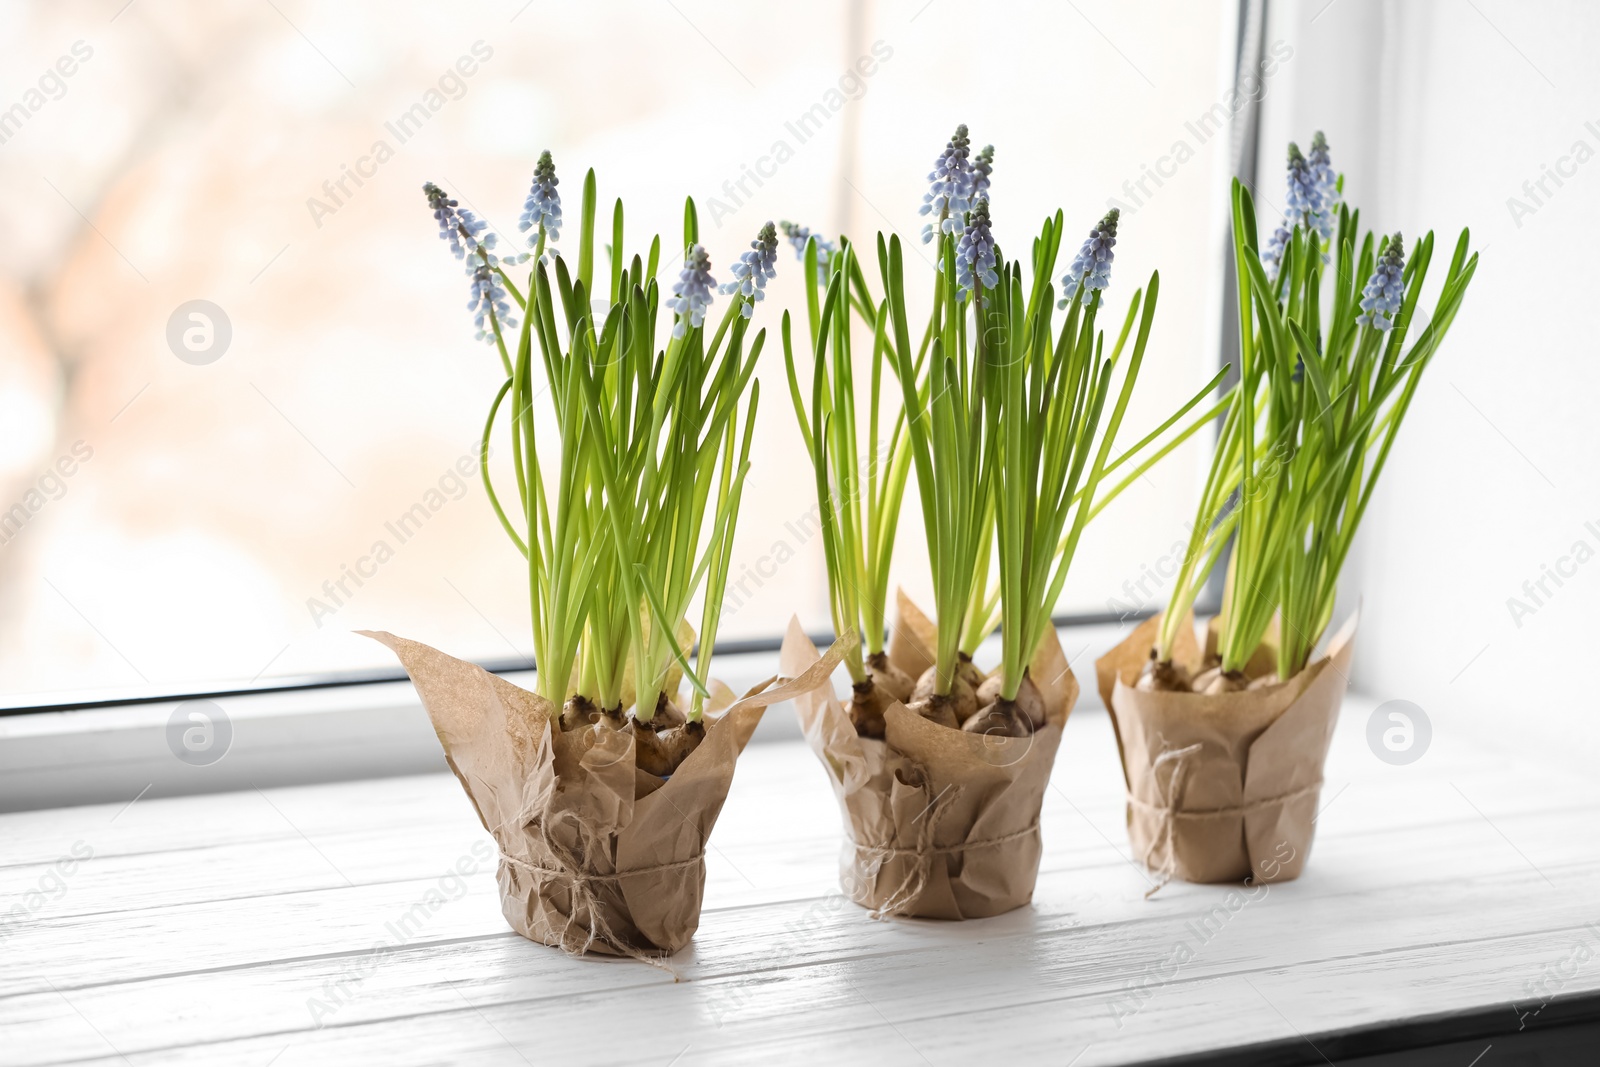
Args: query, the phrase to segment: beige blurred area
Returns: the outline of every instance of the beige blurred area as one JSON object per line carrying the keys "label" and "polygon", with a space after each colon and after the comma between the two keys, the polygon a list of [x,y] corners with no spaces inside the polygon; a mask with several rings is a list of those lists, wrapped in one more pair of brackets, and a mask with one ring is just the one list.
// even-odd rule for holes
{"label": "beige blurred area", "polygon": [[[1215,274],[1220,142],[1187,131],[1222,98],[1229,4],[1008,5],[983,12],[944,0],[771,6],[682,0],[612,4],[340,2],[297,0],[41,2],[0,4],[0,512],[0,693],[13,705],[42,693],[156,691],[391,664],[387,651],[349,631],[384,628],[472,658],[528,656],[527,582],[520,558],[495,521],[470,459],[502,370],[492,349],[472,340],[465,277],[437,235],[419,186],[435,180],[512,242],[534,161],[547,146],[557,160],[573,249],[583,169],[598,170],[602,219],[624,197],[630,253],[662,233],[664,272],[674,271],[684,195],[694,195],[719,279],[766,219],[790,219],[870,245],[877,230],[896,231],[917,248],[925,175],[957,121],[997,147],[993,199],[1002,249],[1021,255],[1047,211],[1067,212],[1063,265],[1108,203],[1186,138],[1192,151],[1123,216],[1110,302],[1117,315],[1155,267],[1162,271],[1161,312],[1125,440],[1154,424],[1208,377],[1216,362]],[[741,520],[726,638],[776,636],[792,613],[817,630],[828,626],[822,554],[810,533],[811,480],[789,401],[777,333],[782,309],[803,307],[797,266],[785,245],[778,280],[756,318],[769,332],[752,478]],[[1085,539],[1062,609],[1097,611],[1184,533],[1201,457],[1188,448],[1129,492]],[[169,319],[195,299],[221,308],[232,334],[213,362],[186,362],[168,345]],[[913,488],[900,532],[899,575],[911,590],[927,589]],[[911,256],[913,294],[931,287],[931,267]]]}

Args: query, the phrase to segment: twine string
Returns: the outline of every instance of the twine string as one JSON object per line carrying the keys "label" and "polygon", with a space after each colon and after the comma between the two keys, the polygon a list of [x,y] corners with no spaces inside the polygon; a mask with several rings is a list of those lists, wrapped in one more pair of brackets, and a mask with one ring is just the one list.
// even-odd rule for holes
{"label": "twine string", "polygon": [[[1130,807],[1158,816],[1160,830],[1144,852],[1143,863],[1157,875],[1157,881],[1144,895],[1148,900],[1176,875],[1176,827],[1179,821],[1205,819],[1220,816],[1241,816],[1317,793],[1323,784],[1320,778],[1309,785],[1281,794],[1252,800],[1241,804],[1202,809],[1180,809],[1184,783],[1192,764],[1191,757],[1202,751],[1203,745],[1197,742],[1179,749],[1169,749],[1160,753],[1150,766],[1162,803],[1152,804],[1128,792],[1126,798]],[[1161,769],[1171,765],[1165,786],[1161,786]],[[1163,853],[1160,865],[1152,861],[1157,852]]]}
{"label": "twine string", "polygon": [[[703,861],[704,853],[698,852],[688,858],[603,874],[587,868],[575,852],[558,841],[552,833],[551,823],[563,818],[574,821],[581,836],[585,829],[580,819],[570,810],[551,811],[527,825],[538,831],[538,840],[549,857],[549,863],[533,862],[501,852],[503,862],[530,872],[553,877],[568,891],[570,899],[564,926],[560,930],[560,948],[570,956],[581,956],[598,943],[618,953],[664,970],[678,980],[678,974],[658,956],[641,949],[616,933],[607,919],[595,886],[600,883],[617,882],[624,878],[684,869]],[[587,913],[587,926],[574,935],[580,910]]]}
{"label": "twine string", "polygon": [[[910,849],[885,846],[865,846],[879,868],[892,855],[913,855],[915,859],[898,885],[881,904],[870,913],[874,919],[881,919],[901,911],[920,895],[931,875],[934,852],[934,838],[938,823],[963,792],[965,787],[955,785],[930,798],[923,812],[923,823],[918,832],[915,847]],[[920,785],[925,795],[931,793],[931,783],[924,775]],[[858,850],[864,847],[857,843]]]}
{"label": "twine string", "polygon": [[[1182,748],[1163,751],[1152,764],[1152,772],[1164,802],[1161,809],[1160,832],[1148,845],[1143,859],[1145,866],[1155,872],[1157,880],[1145,894],[1147,900],[1167,884],[1176,872],[1175,843],[1175,820],[1172,816],[1177,810],[1177,804],[1182,795],[1182,787],[1189,768],[1189,757],[1201,751],[1202,745],[1198,742]],[[1171,765],[1165,788],[1160,785],[1162,767]],[[1152,864],[1152,857],[1159,849],[1165,852],[1161,865]]]}
{"label": "twine string", "polygon": [[[936,858],[984,848],[999,846],[1037,833],[1039,825],[1037,818],[1023,829],[993,837],[964,841],[949,845],[935,845],[934,840],[939,822],[964,792],[963,786],[950,786],[929,800],[921,819],[922,823],[913,847],[861,842],[852,835],[847,835],[857,854],[858,864],[864,857],[875,869],[891,858],[912,857],[913,861],[896,887],[870,914],[875,920],[901,913],[913,903],[927,887]],[[931,785],[925,778],[922,785],[925,795],[932,793]]]}
{"label": "twine string", "polygon": [[[560,933],[560,948],[570,956],[581,956],[598,943],[621,954],[659,968],[679,979],[679,975],[658,956],[644,951],[615,933],[604,913],[594,884],[687,868],[704,860],[703,848],[688,858],[602,874],[588,869],[579,856],[552,835],[552,826],[564,818],[575,824],[577,840],[584,841],[597,836],[572,809],[549,810],[547,793],[535,800],[505,825],[520,826],[524,831],[535,830],[550,863],[533,862],[510,854],[502,847],[499,852],[503,864],[555,878],[568,892],[570,906]],[[828,678],[857,638],[853,631],[840,635],[826,653],[796,678],[771,677],[724,710],[716,722],[743,708],[761,708],[816,688]],[[572,933],[580,908],[588,913],[587,927],[578,935]]]}

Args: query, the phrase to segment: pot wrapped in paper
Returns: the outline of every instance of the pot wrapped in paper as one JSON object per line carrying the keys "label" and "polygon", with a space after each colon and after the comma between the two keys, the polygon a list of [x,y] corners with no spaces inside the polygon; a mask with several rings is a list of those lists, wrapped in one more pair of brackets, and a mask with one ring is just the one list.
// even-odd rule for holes
{"label": "pot wrapped in paper", "polygon": [[800,677],[764,681],[739,698],[718,684],[704,716],[705,737],[669,777],[659,778],[636,768],[633,731],[599,725],[563,732],[558,709],[541,696],[426,645],[386,633],[361,631],[392,649],[409,673],[442,745],[446,760],[501,852],[497,875],[503,913],[511,927],[524,937],[577,954],[591,951],[648,959],[672,953],[686,945],[697,929],[703,900],[706,844],[732,781],[735,763],[767,706],[826,683],[846,647],[841,641]]}
{"label": "pot wrapped in paper", "polygon": [[[850,898],[879,917],[890,915],[953,920],[998,915],[1031,901],[1041,857],[1040,810],[1064,727],[1079,691],[1053,629],[1048,631],[1028,669],[1045,700],[1045,725],[1024,738],[969,733],[928,720],[896,700],[886,709],[884,738],[860,737],[845,709],[827,685],[807,692],[794,701],[805,736],[826,770],[847,828],[840,859],[841,886]],[[932,622],[901,595],[889,655],[895,666],[916,678],[930,665]],[[779,662],[784,673],[807,673],[818,664],[818,652],[796,621],[790,623]]]}
{"label": "pot wrapped in paper", "polygon": [[[1098,688],[1113,720],[1127,788],[1127,826],[1134,852],[1158,878],[1157,887],[1172,877],[1199,883],[1285,881],[1299,876],[1309,856],[1323,780],[1323,769],[1352,664],[1357,618],[1354,614],[1331,640],[1326,653],[1286,681],[1272,683],[1273,657],[1257,650],[1243,672],[1253,681],[1265,677],[1266,684],[1236,692],[1214,694],[1136,689],[1135,684],[1155,645],[1161,617],[1148,619],[1096,663]],[[1172,660],[1194,676],[1205,659],[1189,616],[1179,628]],[[1206,642],[1214,650],[1214,629]]]}

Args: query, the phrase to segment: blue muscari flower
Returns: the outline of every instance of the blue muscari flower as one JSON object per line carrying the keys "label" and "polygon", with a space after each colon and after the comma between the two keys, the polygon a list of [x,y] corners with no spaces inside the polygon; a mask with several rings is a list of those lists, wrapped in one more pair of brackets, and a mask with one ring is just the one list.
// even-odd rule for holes
{"label": "blue muscari flower", "polygon": [[1291,142],[1288,147],[1287,182],[1287,213],[1297,224],[1308,225],[1320,210],[1320,194],[1308,163],[1297,144]]}
{"label": "blue muscari flower", "polygon": [[993,167],[994,145],[986,145],[975,158],[973,164],[974,177],[972,191],[972,200],[988,199]]}
{"label": "blue muscari flower", "polygon": [[[1332,166],[1326,138],[1320,130],[1314,134],[1310,155],[1303,155],[1297,145],[1291,142],[1288,148],[1287,181],[1287,216],[1273,234],[1260,258],[1271,279],[1276,281],[1284,251],[1290,242],[1293,228],[1297,226],[1317,233],[1324,242],[1331,240],[1334,234],[1341,195],[1338,188],[1338,176]],[[1321,261],[1329,262],[1329,254],[1324,250]]]}
{"label": "blue muscari flower", "polygon": [[743,253],[738,261],[729,268],[735,279],[720,287],[724,294],[738,293],[746,298],[741,307],[741,314],[747,319],[753,317],[753,303],[764,299],[764,284],[776,276],[777,233],[773,222],[769,221],[761,228],[756,239],[751,242],[751,251]]}
{"label": "blue muscari flower", "polygon": [[487,317],[492,314],[504,331],[514,330],[518,324],[499,279],[497,268],[525,261],[529,257],[524,253],[502,258],[493,252],[498,242],[497,235],[485,232],[488,225],[434,184],[428,181],[423,187],[426,197],[440,228],[439,237],[447,241],[455,257],[463,262],[471,283],[471,297],[467,310],[475,312],[476,338],[494,343],[494,331]]}
{"label": "blue muscari flower", "polygon": [[469,252],[475,252],[479,246],[478,236],[486,227],[486,223],[478,219],[469,211],[459,209],[458,201],[448,197],[441,188],[430,182],[425,182],[423,188],[433,215],[440,227],[439,238],[447,240],[454,256],[459,260],[464,260]]}
{"label": "blue muscari flower", "polygon": [[1290,241],[1291,234],[1286,218],[1277,228],[1269,240],[1267,247],[1260,255],[1262,265],[1266,267],[1270,279],[1276,282],[1281,265],[1283,254]]}
{"label": "blue muscari flower", "polygon": [[1322,231],[1325,238],[1331,236],[1333,223],[1342,198],[1338,185],[1338,176],[1331,164],[1328,144],[1322,131],[1317,131],[1314,135],[1308,161],[1313,181],[1319,196],[1319,217],[1327,228]]}
{"label": "blue muscari flower", "polygon": [[956,251],[956,276],[962,299],[966,298],[974,287],[974,275],[985,289],[994,289],[999,285],[999,279],[996,270],[995,242],[992,233],[988,199],[980,199],[968,217]]}
{"label": "blue muscari flower", "polygon": [[[1293,224],[1316,231],[1325,241],[1333,236],[1334,207],[1325,194],[1326,177],[1320,177],[1313,160],[1307,160],[1296,144],[1291,142],[1288,151],[1287,184],[1287,215]],[[1323,166],[1326,171],[1331,172],[1331,164],[1327,163],[1326,141],[1322,141]]]}
{"label": "blue muscari flower", "polygon": [[1356,318],[1358,323],[1383,331],[1390,329],[1401,306],[1404,294],[1403,276],[1404,256],[1402,235],[1397,232],[1387,240],[1380,251],[1376,265],[1364,289],[1360,305],[1363,313]]}
{"label": "blue muscari flower", "polygon": [[689,327],[700,328],[703,324],[706,311],[712,302],[716,282],[710,273],[711,264],[709,255],[702,245],[696,244],[687,249],[679,280],[672,287],[673,296],[667,300],[668,307],[678,316],[673,328],[673,337],[682,338]]}
{"label": "blue muscari flower", "polygon": [[[786,221],[781,221],[777,226],[794,249],[797,259],[803,260],[807,243],[814,235],[809,228]],[[818,280],[821,285],[827,285],[826,275],[827,267],[831,256],[836,250],[835,244],[821,235],[815,235],[818,248]]]}
{"label": "blue muscari flower", "polygon": [[929,173],[930,189],[918,214],[934,215],[934,220],[925,226],[922,235],[924,243],[931,241],[936,232],[956,234],[961,232],[965,215],[971,208],[975,172],[968,158],[970,142],[966,125],[961,124],[936,161],[934,169]]}
{"label": "blue muscari flower", "polygon": [[1105,215],[1086,240],[1062,280],[1063,297],[1058,303],[1058,307],[1066,307],[1082,284],[1090,292],[1107,289],[1113,259],[1119,215],[1119,209],[1112,209]]}
{"label": "blue muscari flower", "polygon": [[534,231],[529,238],[529,247],[535,247],[542,235],[552,244],[558,239],[562,218],[560,197],[557,187],[559,183],[551,154],[547,149],[541,155],[536,166],[531,187],[519,220],[519,230],[523,232]]}
{"label": "blue muscari flower", "polygon": [[493,324],[490,320],[491,313],[499,323],[502,331],[514,330],[517,325],[505,290],[500,281],[498,273],[486,264],[481,264],[472,271],[471,296],[468,305],[468,310],[475,313],[474,323],[477,328],[476,339],[494,343],[495,339]]}

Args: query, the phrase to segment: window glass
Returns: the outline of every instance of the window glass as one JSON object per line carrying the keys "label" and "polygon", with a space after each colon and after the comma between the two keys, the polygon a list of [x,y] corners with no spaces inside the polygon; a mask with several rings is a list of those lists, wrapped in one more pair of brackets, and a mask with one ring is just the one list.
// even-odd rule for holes
{"label": "window glass", "polygon": [[[13,705],[41,693],[179,688],[392,664],[389,652],[350,631],[381,627],[479,659],[529,655],[525,575],[476,478],[475,445],[502,371],[492,350],[472,339],[463,273],[436,234],[420,185],[436,181],[512,241],[538,150],[555,152],[573,244],[583,169],[597,168],[603,216],[623,196],[633,250],[661,232],[670,269],[686,193],[698,198],[703,238],[721,275],[768,218],[854,235],[868,249],[877,230],[895,230],[917,251],[927,171],[958,121],[995,148],[994,215],[1003,251],[1022,255],[1046,212],[1066,211],[1063,264],[1114,196],[1124,209],[1110,301],[1116,316],[1154,268],[1162,270],[1161,313],[1123,439],[1130,443],[1208,377],[1216,357],[1217,207],[1226,134],[1227,4],[1152,3],[1131,8],[1033,3],[984,10],[931,0],[770,7],[680,0],[672,4],[190,3],[21,3],[0,7],[0,694]],[[776,636],[793,613],[815,630],[829,624],[808,467],[786,391],[777,329],[782,308],[803,306],[797,267],[787,250],[758,322],[772,333],[761,368],[762,408],[723,631],[728,638]],[[1190,447],[1147,476],[1090,529],[1063,598],[1063,612],[1155,604],[1167,588],[1152,575],[1185,532],[1202,454]],[[921,522],[910,490],[900,532],[899,581],[926,597]],[[925,302],[932,271],[911,254],[912,300]]]}

